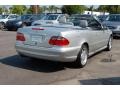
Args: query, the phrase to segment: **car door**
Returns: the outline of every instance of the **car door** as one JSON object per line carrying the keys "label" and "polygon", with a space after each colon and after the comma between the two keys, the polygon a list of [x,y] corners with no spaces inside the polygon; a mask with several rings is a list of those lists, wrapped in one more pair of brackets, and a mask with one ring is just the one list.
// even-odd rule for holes
{"label": "car door", "polygon": [[101,45],[106,46],[108,44],[109,36],[110,38],[110,33],[108,29],[105,25],[102,25],[103,31],[103,38],[102,36],[103,40],[103,44]]}
{"label": "car door", "polygon": [[96,42],[98,41],[98,37],[96,37],[96,32],[97,31],[93,30],[90,26],[87,31],[86,35],[89,45],[89,52],[94,52],[96,49]]}
{"label": "car door", "polygon": [[105,46],[106,33],[105,30],[104,31],[101,25],[96,19],[92,18],[89,22],[89,24],[88,24],[92,31],[92,33],[95,33],[94,41],[95,39],[94,44],[94,50],[97,50]]}

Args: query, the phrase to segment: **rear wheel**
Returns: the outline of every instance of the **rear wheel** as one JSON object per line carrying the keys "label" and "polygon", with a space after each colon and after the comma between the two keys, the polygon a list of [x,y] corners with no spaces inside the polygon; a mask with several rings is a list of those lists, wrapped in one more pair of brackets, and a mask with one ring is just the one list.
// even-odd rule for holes
{"label": "rear wheel", "polygon": [[81,68],[85,66],[87,64],[88,58],[88,49],[87,45],[82,45],[81,49],[79,53],[76,61],[75,60],[75,64],[77,67],[81,67]]}

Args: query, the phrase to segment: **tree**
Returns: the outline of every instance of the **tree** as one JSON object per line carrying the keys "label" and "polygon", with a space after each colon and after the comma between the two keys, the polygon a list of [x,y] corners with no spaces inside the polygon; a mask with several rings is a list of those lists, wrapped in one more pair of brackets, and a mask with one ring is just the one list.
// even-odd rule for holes
{"label": "tree", "polygon": [[29,14],[32,14],[33,13],[31,5],[27,10],[28,15]]}
{"label": "tree", "polygon": [[94,5],[90,6],[91,7],[87,9],[92,12],[90,13],[93,14],[94,6],[92,6]]}
{"label": "tree", "polygon": [[39,5],[31,5],[32,9],[32,13],[35,14],[37,14],[39,10],[37,9],[39,9]]}
{"label": "tree", "polygon": [[12,13],[19,14],[20,14],[20,15],[25,13],[27,9],[25,5],[15,5],[13,6],[12,7]]}
{"label": "tree", "polygon": [[108,10],[108,6],[106,5],[100,5],[97,10],[104,13],[105,15],[105,11],[106,12],[110,11]]}
{"label": "tree", "polygon": [[42,8],[42,12],[46,13],[44,12],[49,9],[46,7],[48,6],[43,6]]}
{"label": "tree", "polygon": [[48,7],[49,13],[51,13],[55,10],[55,6],[53,5],[52,5]]}
{"label": "tree", "polygon": [[32,14],[37,14],[42,12],[42,8],[40,7],[38,6],[40,5],[32,5],[28,8],[27,13]]}
{"label": "tree", "polygon": [[108,10],[107,9],[106,5],[100,5],[97,10],[100,11],[104,12]]}
{"label": "tree", "polygon": [[58,13],[58,10],[62,10],[60,8],[55,6],[54,9],[55,13]]}
{"label": "tree", "polygon": [[83,11],[87,8],[85,6],[81,5],[64,5],[63,7],[62,5],[61,11],[62,9],[62,13],[66,13],[70,15],[72,14],[83,13]]}
{"label": "tree", "polygon": [[109,12],[111,14],[115,14],[120,13],[120,5],[101,5],[98,7],[98,11],[107,12]]}
{"label": "tree", "polygon": [[2,14],[3,10],[4,9],[0,8],[0,14]]}
{"label": "tree", "polygon": [[8,9],[4,6],[2,6],[2,12],[3,14],[7,14],[8,13]]}
{"label": "tree", "polygon": [[12,7],[9,8],[10,13],[12,13]]}
{"label": "tree", "polygon": [[120,6],[118,5],[108,5],[109,9],[110,7],[109,12],[112,14],[119,14],[120,12]]}
{"label": "tree", "polygon": [[54,13],[52,12],[56,13],[59,12],[57,11],[61,9],[60,8],[54,5],[49,6],[47,9],[49,12],[50,13]]}
{"label": "tree", "polygon": [[89,11],[93,11],[94,7],[92,4],[88,9]]}
{"label": "tree", "polygon": [[119,5],[115,5],[114,7],[116,12],[118,11],[118,9]]}

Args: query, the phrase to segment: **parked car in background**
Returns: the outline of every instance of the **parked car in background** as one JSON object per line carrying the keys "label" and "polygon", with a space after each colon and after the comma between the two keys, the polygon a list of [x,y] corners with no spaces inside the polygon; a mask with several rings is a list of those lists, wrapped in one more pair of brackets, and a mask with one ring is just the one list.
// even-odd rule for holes
{"label": "parked car in background", "polygon": [[38,20],[32,23],[32,25],[42,25],[49,24],[47,25],[53,24],[51,25],[56,24],[67,22],[66,21],[66,17],[68,17],[64,14],[49,14],[45,15],[45,16],[42,20]]}
{"label": "parked car in background", "polygon": [[98,17],[101,22],[105,21],[107,19],[108,15],[99,15]]}
{"label": "parked car in background", "polygon": [[77,26],[72,25],[70,26],[63,23],[61,26],[61,24],[47,25],[34,26],[19,28],[18,32],[17,30],[16,43],[16,49],[19,54],[19,55],[24,56],[35,58],[39,58],[40,59],[57,61],[66,62],[75,62],[73,63],[77,66],[84,67],[86,64],[89,56],[90,56],[99,51],[104,49],[109,50],[112,48],[112,31],[105,27],[93,16],[89,15],[89,17],[84,15],[82,19],[82,15],[81,18],[79,25]]}
{"label": "parked car in background", "polygon": [[44,17],[44,14],[27,14],[25,15],[19,16],[17,19],[8,21],[6,24],[6,28],[10,31],[11,30],[17,30],[17,29],[22,27],[25,26],[30,26],[32,22],[37,21],[35,20],[39,20]]}
{"label": "parked car in background", "polygon": [[15,14],[8,14],[6,15],[1,15],[0,18],[0,29],[4,30],[5,26],[7,21],[12,20],[14,20],[19,16]]}
{"label": "parked car in background", "polygon": [[107,19],[105,19],[107,20],[102,23],[107,26],[111,31],[112,29],[113,35],[113,37],[120,37],[120,14],[113,14],[109,15]]}

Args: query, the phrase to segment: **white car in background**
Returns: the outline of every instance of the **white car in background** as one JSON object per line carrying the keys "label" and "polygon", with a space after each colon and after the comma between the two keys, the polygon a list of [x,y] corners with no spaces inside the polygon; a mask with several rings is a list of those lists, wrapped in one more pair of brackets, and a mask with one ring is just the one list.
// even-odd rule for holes
{"label": "white car in background", "polygon": [[67,15],[63,14],[49,14],[47,15],[43,18],[43,19],[35,21],[31,24],[34,26],[39,25],[50,25],[54,24],[65,23],[66,21]]}
{"label": "white car in background", "polygon": [[19,16],[15,14],[7,14],[5,15],[1,15],[0,18],[0,29],[2,29],[2,31],[5,27],[6,22],[10,20],[14,20]]}

